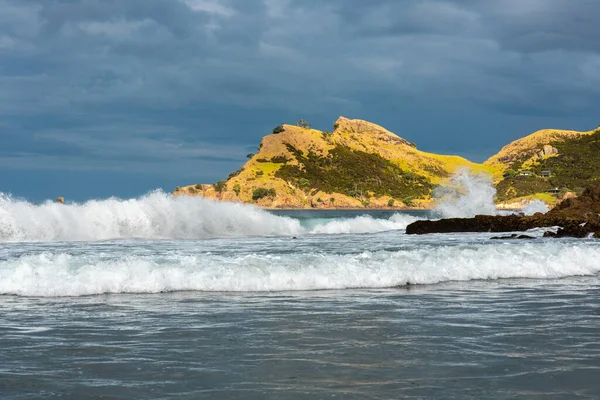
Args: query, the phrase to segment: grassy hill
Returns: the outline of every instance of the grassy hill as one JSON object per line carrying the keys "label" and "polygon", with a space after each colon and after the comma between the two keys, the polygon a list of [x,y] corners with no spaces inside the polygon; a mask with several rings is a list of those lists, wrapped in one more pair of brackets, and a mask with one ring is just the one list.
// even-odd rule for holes
{"label": "grassy hill", "polygon": [[245,202],[273,208],[302,207],[322,208],[337,207],[425,207],[430,204],[432,188],[460,167],[466,167],[478,171],[494,172],[494,167],[473,163],[461,157],[432,154],[420,151],[411,143],[380,126],[369,122],[341,117],[335,122],[331,132],[321,131],[304,126],[283,125],[274,129],[272,133],[262,139],[258,152],[239,170],[229,175],[226,180],[209,185],[198,184],[177,188],[174,194],[199,195],[220,200]]}
{"label": "grassy hill", "polygon": [[274,128],[272,133],[263,137],[258,151],[237,171],[230,174],[227,179],[213,184],[198,184],[176,188],[174,195],[197,195],[219,200],[252,203],[269,208],[341,208],[428,207],[432,205],[431,195],[433,188],[441,183],[460,167],[491,174],[497,187],[497,201],[538,198],[553,204],[555,197],[547,191],[558,188],[560,192],[576,191],[600,181],[600,130],[585,132],[554,130],[541,130],[507,145],[483,164],[474,163],[457,156],[432,154],[418,150],[415,145],[380,126],[366,121],[340,117],[334,124],[331,132],[312,129],[303,120],[296,125],[283,125]]}
{"label": "grassy hill", "polygon": [[497,196],[499,201],[507,200],[515,197],[532,196],[542,197],[544,193],[553,190],[560,195],[570,191],[581,192],[585,187],[597,185],[600,178],[600,129],[586,132],[547,130],[540,131],[507,145],[496,155],[486,161],[485,165],[500,167],[503,171],[503,177],[497,183]]}

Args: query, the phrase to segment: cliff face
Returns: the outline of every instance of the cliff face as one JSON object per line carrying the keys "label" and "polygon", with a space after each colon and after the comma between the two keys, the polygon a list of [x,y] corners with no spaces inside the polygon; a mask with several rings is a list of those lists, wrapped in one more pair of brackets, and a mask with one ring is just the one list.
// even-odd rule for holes
{"label": "cliff face", "polygon": [[493,168],[471,162],[458,156],[446,156],[422,152],[411,143],[380,126],[369,122],[341,117],[335,122],[332,133],[291,125],[285,125],[263,138],[258,152],[239,170],[231,174],[227,180],[208,185],[193,185],[177,188],[173,194],[198,195],[218,200],[253,203],[263,207],[276,208],[342,208],[425,207],[429,205],[432,187],[440,182],[460,167],[466,167],[478,171],[492,172]]}
{"label": "cliff face", "polygon": [[[430,207],[432,189],[459,168],[465,167],[477,172],[485,172],[492,175],[497,185],[499,202],[517,198],[527,202],[536,197],[552,204],[555,198],[547,191],[559,186],[562,191],[572,190],[600,178],[600,139],[600,131],[583,132],[552,130],[542,130],[509,144],[483,164],[473,163],[461,157],[426,153],[417,149],[415,145],[380,126],[369,122],[341,117],[335,123],[332,133],[298,126],[282,125],[262,139],[258,152],[239,170],[231,173],[227,179],[213,184],[199,184],[176,188],[174,195],[204,196],[211,199],[249,203],[268,208],[347,208]],[[580,168],[590,173],[581,178]]]}

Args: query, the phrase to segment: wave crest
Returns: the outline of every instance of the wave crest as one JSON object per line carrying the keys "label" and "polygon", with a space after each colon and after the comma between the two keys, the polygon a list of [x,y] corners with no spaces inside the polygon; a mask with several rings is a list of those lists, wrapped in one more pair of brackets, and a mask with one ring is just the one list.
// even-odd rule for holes
{"label": "wave crest", "polygon": [[184,196],[174,197],[159,190],[138,198],[126,200],[111,198],[104,200],[93,200],[80,204],[58,204],[50,201],[37,205],[0,194],[0,242],[55,241],[90,241],[137,238],[148,239],[201,239],[223,237],[262,236],[289,236],[307,234],[372,233],[390,230],[404,229],[417,218],[406,215],[397,214],[386,220],[364,216],[346,219],[322,220],[305,227],[297,219],[275,215],[250,205],[213,201],[205,198]]}
{"label": "wave crest", "polygon": [[432,248],[426,246],[395,252],[384,251],[343,254],[308,253],[300,254],[251,254],[242,256],[209,254],[179,254],[120,256],[105,260],[102,255],[72,255],[64,253],[45,253],[34,255],[25,255],[9,260],[0,261],[0,293],[27,296],[77,296],[110,293],[152,293],[176,291],[226,291],[231,292],[312,290],[358,288],[384,288],[410,284],[432,284],[449,281],[465,281],[479,279],[526,278],[553,279],[579,275],[592,275],[600,272],[600,248],[586,244],[548,242],[543,244],[510,245],[504,244],[483,246],[476,248],[465,246],[448,246]]}

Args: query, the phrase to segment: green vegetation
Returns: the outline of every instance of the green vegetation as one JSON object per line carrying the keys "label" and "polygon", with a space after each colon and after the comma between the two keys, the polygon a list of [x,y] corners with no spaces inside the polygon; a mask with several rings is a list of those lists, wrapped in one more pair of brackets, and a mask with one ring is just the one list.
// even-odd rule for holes
{"label": "green vegetation", "polygon": [[277,134],[285,131],[285,129],[280,125],[279,125],[275,127],[272,132],[273,134]]}
{"label": "green vegetation", "polygon": [[[534,176],[519,176],[517,171],[521,170],[524,162],[530,155],[521,156],[514,161],[510,169],[504,173],[504,179],[497,186],[497,198],[501,201],[512,198],[526,196],[538,193],[542,193],[549,189],[559,188],[563,191],[570,190],[581,191],[586,187],[598,185],[600,181],[600,130],[590,135],[584,135],[563,141],[550,143],[560,151],[557,156],[541,159],[534,162],[526,168],[532,172]],[[547,178],[541,177],[543,170],[551,171],[551,176]]]}
{"label": "green vegetation", "polygon": [[252,200],[255,201],[265,197],[274,197],[276,196],[276,192],[274,188],[269,189],[261,187],[259,188],[255,188],[253,191],[252,196]]}
{"label": "green vegetation", "polygon": [[249,153],[245,156],[249,159],[250,159],[255,156],[254,155],[253,153]]}
{"label": "green vegetation", "polygon": [[388,200],[387,206],[389,207],[393,207],[395,202],[395,200],[393,199],[389,199],[391,200]]}
{"label": "green vegetation", "polygon": [[299,127],[308,129],[309,128],[311,127],[311,124],[308,122],[302,119],[300,119],[297,123],[296,125]]}
{"label": "green vegetation", "polygon": [[222,180],[220,181],[219,181],[214,184],[214,188],[216,192],[221,193],[225,188],[226,190],[226,181]]}
{"label": "green vegetation", "polygon": [[552,188],[549,182],[546,180],[536,176],[515,176],[512,178],[507,178],[503,180],[496,186],[497,194],[497,201],[504,201],[513,198],[527,196],[536,193],[540,193]]}
{"label": "green vegetation", "polygon": [[275,163],[285,163],[289,161],[286,156],[282,155],[280,156],[276,156],[271,158],[270,162]]}
{"label": "green vegetation", "polygon": [[200,184],[196,184],[195,187],[195,189],[200,190],[202,190],[202,185]]}
{"label": "green vegetation", "polygon": [[237,196],[239,196],[241,189],[241,188],[239,184],[235,184],[233,187],[233,191],[235,192]]}
{"label": "green vegetation", "polygon": [[241,168],[229,174],[227,180],[231,179],[240,175],[242,171],[243,173],[244,168]]}
{"label": "green vegetation", "polygon": [[377,154],[355,150],[339,144],[325,156],[318,155],[310,149],[306,156],[299,150],[288,144],[286,148],[298,159],[299,165],[284,165],[276,172],[275,176],[290,182],[303,189],[312,188],[328,193],[341,193],[364,201],[373,195],[378,196],[386,195],[398,198],[410,197],[415,198],[421,198],[430,194],[433,185],[424,177],[410,172],[406,178],[405,173],[400,167]]}
{"label": "green vegetation", "polygon": [[579,137],[568,141],[552,143],[552,145],[558,149],[560,155],[542,160],[536,166],[536,172],[540,174],[542,170],[548,170],[552,171],[552,175],[548,180],[553,187],[568,188],[576,190],[591,186],[599,185],[600,177],[600,131],[596,131],[595,133]]}

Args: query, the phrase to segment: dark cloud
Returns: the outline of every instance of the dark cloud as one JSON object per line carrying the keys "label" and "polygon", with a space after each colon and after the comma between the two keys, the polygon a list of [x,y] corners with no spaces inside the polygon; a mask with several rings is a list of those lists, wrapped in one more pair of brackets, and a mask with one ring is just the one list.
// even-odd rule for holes
{"label": "dark cloud", "polygon": [[[600,94],[600,25],[593,18],[600,14],[600,3],[594,0],[515,0],[483,1],[373,0],[130,0],[0,0],[0,167],[3,171],[43,169],[63,156],[64,160],[51,168],[57,171],[110,171],[115,193],[130,184],[132,168],[149,182],[154,174],[168,175],[171,183],[193,171],[194,181],[218,180],[244,161],[244,157],[274,125],[303,118],[326,130],[338,115],[375,120],[427,150],[475,155],[479,161],[507,142],[541,127],[587,129],[598,124],[595,113]],[[14,184],[6,181],[0,191],[11,191]],[[113,178],[120,170],[125,171],[122,180]]]}

